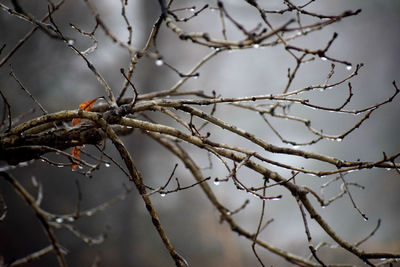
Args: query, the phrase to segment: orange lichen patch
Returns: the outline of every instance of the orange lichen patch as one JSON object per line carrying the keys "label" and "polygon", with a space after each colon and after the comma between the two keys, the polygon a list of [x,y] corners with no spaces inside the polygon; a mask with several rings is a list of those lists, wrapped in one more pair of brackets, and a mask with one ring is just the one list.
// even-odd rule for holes
{"label": "orange lichen patch", "polygon": [[[94,99],[86,101],[80,104],[78,108],[83,110],[86,111],[90,111],[90,110],[93,106],[95,102],[99,99],[99,97]],[[72,121],[72,126],[74,126],[81,123],[81,118],[74,118]]]}
{"label": "orange lichen patch", "polygon": [[[75,146],[71,152],[71,155],[78,159],[80,159],[80,155],[79,157],[80,152],[80,148],[77,146]],[[76,170],[77,166],[77,164],[73,164],[72,167],[73,170]],[[75,161],[74,159],[73,162],[77,163],[76,159]]]}
{"label": "orange lichen patch", "polygon": [[[99,98],[99,97],[94,99],[86,101],[80,104],[78,108],[85,111],[90,111],[94,104]],[[80,155],[79,157],[80,152],[80,148],[85,147],[83,146],[75,146],[71,152],[71,155],[75,157],[77,159],[80,159]],[[72,127],[81,123],[81,118],[74,118],[72,121]],[[74,164],[72,166],[72,170],[76,170],[77,166],[77,164]],[[77,163],[77,161],[75,160],[72,161],[75,163]]]}

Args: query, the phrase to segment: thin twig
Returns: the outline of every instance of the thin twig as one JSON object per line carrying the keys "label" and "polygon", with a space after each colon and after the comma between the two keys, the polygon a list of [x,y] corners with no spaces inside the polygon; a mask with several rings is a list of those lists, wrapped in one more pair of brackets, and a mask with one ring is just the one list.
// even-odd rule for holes
{"label": "thin twig", "polygon": [[44,108],[37,100],[29,91],[21,82],[16,76],[13,70],[13,68],[14,67],[10,66],[10,74],[13,78],[19,85],[20,87],[39,107],[45,115],[49,113],[44,109]]}
{"label": "thin twig", "polygon": [[[263,262],[257,253],[255,249],[256,242],[255,241],[257,238],[261,230],[261,228],[264,216],[265,208],[265,200],[262,200],[262,205],[260,214],[260,218],[258,224],[256,232],[254,235],[253,241],[251,246],[254,254],[261,265],[262,266],[264,267],[265,266]],[[264,188],[262,192],[262,194],[265,198],[266,191],[265,187],[267,183],[267,181],[265,178],[264,183]]]}
{"label": "thin twig", "polygon": [[349,190],[347,186],[347,182],[346,182],[342,173],[339,173],[339,175],[341,179],[343,182],[344,187],[350,199],[353,206],[357,211],[363,218],[366,222],[368,219],[368,217],[362,212],[361,211],[355,203],[353,199],[352,195]]}
{"label": "thin twig", "polygon": [[5,172],[0,172],[0,175],[4,177],[14,188],[23,198],[26,201],[30,208],[32,208],[42,225],[45,230],[52,245],[52,248],[56,251],[58,261],[60,266],[66,267],[67,265],[61,246],[58,241],[54,233],[54,231],[49,222],[47,218],[41,211],[37,205],[34,199],[24,188],[14,177],[9,174]]}

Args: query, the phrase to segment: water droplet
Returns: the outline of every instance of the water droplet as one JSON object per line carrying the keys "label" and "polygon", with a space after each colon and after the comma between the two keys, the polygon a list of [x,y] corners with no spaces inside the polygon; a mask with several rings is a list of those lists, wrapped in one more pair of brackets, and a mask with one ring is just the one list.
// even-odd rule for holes
{"label": "water droplet", "polygon": [[104,166],[108,168],[112,165],[111,164],[107,162],[103,165],[106,165]]}
{"label": "water droplet", "polygon": [[93,215],[93,211],[87,211],[86,214],[88,216],[92,216]]}
{"label": "water droplet", "polygon": [[61,164],[60,164],[56,166],[59,168],[61,168],[65,166]]}
{"label": "water droplet", "polygon": [[225,214],[229,215],[233,214],[229,211]]}
{"label": "water droplet", "polygon": [[334,88],[330,86],[330,87],[325,88],[329,90],[333,89]]}
{"label": "water droplet", "polygon": [[351,70],[352,68],[352,66],[351,65],[347,65],[346,68],[347,70]]}
{"label": "water droplet", "polygon": [[86,243],[90,243],[90,239],[86,237],[82,239],[84,240],[83,241]]}
{"label": "water droplet", "polygon": [[67,219],[69,222],[73,222],[75,219],[72,217],[68,217]]}
{"label": "water droplet", "polygon": [[220,51],[220,48],[216,47],[214,47],[215,51]]}
{"label": "water droplet", "polygon": [[190,8],[189,11],[194,12],[195,10],[195,8]]}
{"label": "water droplet", "polygon": [[79,169],[83,169],[83,166],[79,165],[78,166]]}
{"label": "water droplet", "polygon": [[39,160],[42,162],[47,162],[43,159]]}
{"label": "water droplet", "polygon": [[325,209],[327,207],[324,205],[320,208]]}
{"label": "water droplet", "polygon": [[303,34],[302,33],[301,31],[297,31],[297,33],[295,33],[299,36]]}
{"label": "water droplet", "polygon": [[387,171],[391,171],[393,169],[391,168],[386,168]]}
{"label": "water droplet", "polygon": [[336,138],[335,140],[338,142],[342,142],[344,140],[341,138]]}
{"label": "water droplet", "polygon": [[162,59],[157,59],[155,62],[156,66],[162,66],[164,63]]}
{"label": "water droplet", "polygon": [[75,41],[71,39],[69,40],[68,41],[68,45],[74,45]]}
{"label": "water droplet", "polygon": [[254,44],[253,47],[254,48],[256,49],[260,47],[260,45],[258,44]]}
{"label": "water droplet", "polygon": [[326,61],[328,59],[325,57],[321,57],[321,60]]}
{"label": "water droplet", "polygon": [[58,223],[63,223],[64,219],[60,217],[58,218],[57,218],[54,220]]}
{"label": "water droplet", "polygon": [[161,198],[162,197],[165,197],[166,195],[166,193],[160,193]]}
{"label": "water droplet", "polygon": [[282,199],[280,198],[282,197],[278,197],[274,198],[271,198],[271,200],[275,200],[274,201]]}
{"label": "water droplet", "polygon": [[216,178],[214,181],[215,186],[216,185],[219,185],[220,183],[220,181]]}

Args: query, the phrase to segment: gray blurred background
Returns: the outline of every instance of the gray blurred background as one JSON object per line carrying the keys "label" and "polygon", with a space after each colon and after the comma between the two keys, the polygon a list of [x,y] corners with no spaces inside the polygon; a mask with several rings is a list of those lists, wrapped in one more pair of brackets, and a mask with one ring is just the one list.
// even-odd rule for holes
{"label": "gray blurred background", "polygon": [[[363,9],[360,14],[330,26],[293,43],[313,49],[322,48],[335,31],[340,34],[329,51],[329,55],[355,64],[364,63],[359,75],[352,79],[354,96],[349,108],[359,108],[379,103],[394,93],[392,81],[400,78],[400,15],[400,2],[395,0],[378,1],[366,0],[317,1],[307,10],[329,14],[339,14],[346,10]],[[9,75],[11,63],[17,76],[49,112],[76,108],[82,102],[105,94],[101,86],[82,60],[61,42],[38,32],[0,70],[0,87],[12,106],[14,118],[35,106]],[[84,233],[95,236],[109,228],[106,241],[100,245],[89,246],[65,230],[56,231],[60,242],[69,252],[67,259],[70,266],[90,266],[98,257],[101,266],[174,266],[172,261],[163,246],[137,193],[133,191],[127,199],[94,216],[81,219],[74,224]],[[197,187],[162,197],[156,194],[152,197],[166,231],[177,251],[187,259],[191,266],[258,266],[249,241],[232,233],[226,224],[219,224],[219,214]],[[348,174],[345,179],[365,186],[364,191],[350,186],[355,202],[370,219],[365,222],[353,208],[347,195],[320,212],[333,228],[350,242],[355,242],[363,238],[376,226],[378,218],[382,219],[381,229],[362,247],[369,251],[400,252],[399,203],[400,180],[395,171],[370,170]],[[295,62],[280,46],[220,53],[199,70],[200,77],[187,82],[183,89],[199,89],[209,93],[213,90],[225,97],[279,93],[287,82],[287,68],[295,68]],[[112,198],[123,191],[128,180],[116,166],[102,168],[90,179],[73,172],[68,168],[57,168],[38,161],[29,166],[10,171],[18,180],[34,192],[31,182],[32,175],[43,184],[44,192],[43,208],[58,214],[73,212],[77,201],[76,179],[80,181],[83,196],[82,209],[90,208]],[[379,109],[358,129],[341,142],[325,141],[304,149],[349,160],[375,161],[381,159],[383,151],[390,155],[400,151],[400,101],[396,99],[391,103]],[[29,208],[4,180],[0,179],[0,192],[4,197],[9,209],[6,219],[0,223],[0,253],[7,261],[24,256],[48,245],[48,241],[37,219]],[[283,200],[267,202],[266,218],[275,220],[260,236],[266,242],[302,256],[309,255],[304,228],[296,203],[287,192],[276,188],[269,191],[270,195],[283,194]],[[184,186],[195,182],[180,162],[157,144],[139,132],[123,138],[147,184],[157,187],[167,180],[175,163],[180,163],[175,174]],[[99,41],[99,48],[88,57],[117,94],[124,83],[119,68],[127,68],[129,61],[127,53],[98,30],[96,36]],[[163,25],[159,34],[158,47],[166,62],[186,73],[202,58],[209,53],[210,49],[180,41]],[[83,1],[67,1],[54,17],[65,35],[76,39],[75,45],[83,51],[91,45],[90,39],[82,38],[68,24],[72,23],[90,32],[96,23]],[[209,182],[222,202],[229,208],[236,210],[246,199],[250,199],[249,207],[234,217],[251,232],[256,230],[262,203],[242,192],[238,192],[231,183],[214,184]],[[156,66],[153,59],[145,58],[138,65],[133,77],[135,85],[141,93],[170,89],[180,78],[165,66]],[[142,47],[159,13],[158,1],[130,1],[127,12],[133,29],[133,46]],[[225,106],[216,112],[218,117],[256,134],[274,144],[284,146],[261,119],[253,113]],[[340,134],[361,118],[318,112],[294,105],[293,110],[296,115],[311,119],[314,127],[330,134]],[[7,44],[1,58],[31,29],[32,25],[0,10],[0,45]],[[94,1],[104,21],[121,40],[127,40],[126,27],[120,15],[120,1]],[[317,59],[302,68],[291,88],[300,88],[313,84],[323,83],[331,63]],[[187,31],[206,31],[221,38],[219,13],[207,10],[184,26]],[[254,28],[260,20],[257,12],[241,1],[227,1],[226,6],[231,15],[248,28]],[[347,96],[347,87],[343,85],[330,91],[314,92],[308,96],[316,103],[332,106],[340,105]],[[310,136],[301,125],[270,119],[285,138],[301,141],[310,140]],[[339,248],[323,248],[320,253],[323,260],[330,263],[363,264]],[[317,162],[263,152],[270,159],[308,168],[325,168]],[[262,152],[239,138],[218,129],[210,128],[212,139],[243,146]],[[20,1],[23,8],[40,19],[47,11],[47,1]],[[262,249],[258,249],[261,257],[268,266],[291,266],[286,261]],[[223,166],[214,157],[212,170],[204,169],[204,176],[224,178],[227,174]],[[261,176],[242,169],[238,174],[241,179],[252,185],[262,185]],[[306,184],[319,191],[319,186],[328,180],[303,175],[298,177],[298,183]],[[310,222],[314,245],[321,241],[332,242],[318,226]],[[203,168],[208,166],[208,154],[186,145]],[[49,255],[27,266],[53,266],[57,263],[54,255]],[[202,7],[206,1],[176,1],[173,7]],[[293,13],[270,17],[276,27],[292,18]],[[337,64],[334,82],[350,73],[343,65]],[[238,39],[243,36],[227,22],[227,38]],[[326,192],[328,198],[340,192],[340,183],[335,183]],[[268,9],[282,9],[281,1],[270,1]],[[109,143],[107,152],[119,159]],[[38,109],[34,114],[27,115],[25,120],[41,114]],[[148,114],[159,120],[166,120],[162,115]],[[10,1],[0,1],[10,7]],[[96,152],[88,146],[87,151]]]}

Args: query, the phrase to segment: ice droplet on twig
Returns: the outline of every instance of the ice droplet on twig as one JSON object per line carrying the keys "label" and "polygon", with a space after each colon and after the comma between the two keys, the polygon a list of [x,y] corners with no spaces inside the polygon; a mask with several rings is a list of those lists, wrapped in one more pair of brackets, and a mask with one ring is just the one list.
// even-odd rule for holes
{"label": "ice droplet on twig", "polygon": [[162,59],[157,59],[155,62],[156,66],[162,66],[164,63]]}

